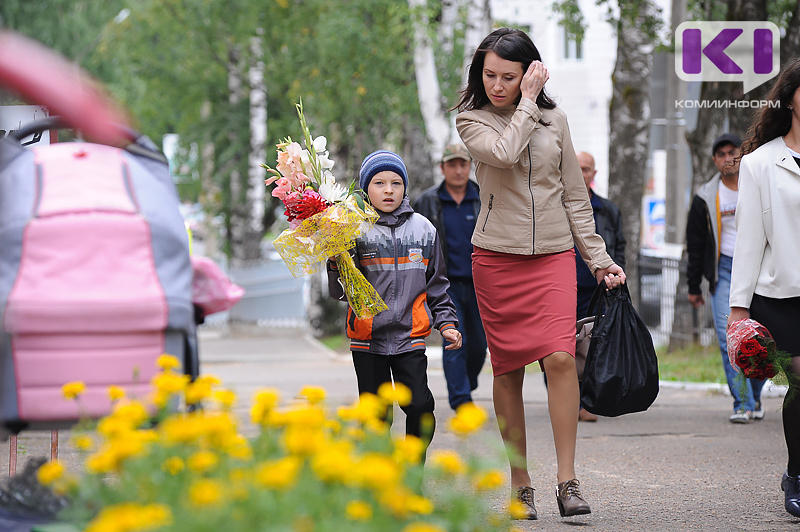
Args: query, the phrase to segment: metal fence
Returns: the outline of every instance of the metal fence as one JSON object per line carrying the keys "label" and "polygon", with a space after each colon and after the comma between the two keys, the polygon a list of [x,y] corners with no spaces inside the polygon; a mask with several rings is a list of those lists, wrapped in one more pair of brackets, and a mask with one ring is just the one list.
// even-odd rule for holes
{"label": "metal fence", "polygon": [[703,296],[706,304],[695,310],[688,300],[688,287],[686,283],[686,260],[640,254],[638,265],[638,294],[639,306],[637,310],[652,334],[656,346],[667,345],[674,339],[683,342],[693,342],[708,346],[716,342],[710,296],[707,290],[706,282],[702,284]]}

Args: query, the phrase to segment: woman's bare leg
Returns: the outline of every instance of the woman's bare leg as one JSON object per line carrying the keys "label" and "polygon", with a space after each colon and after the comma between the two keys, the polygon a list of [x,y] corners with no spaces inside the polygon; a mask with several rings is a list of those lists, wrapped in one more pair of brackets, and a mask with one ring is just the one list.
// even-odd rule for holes
{"label": "woman's bare leg", "polygon": [[511,472],[511,484],[514,489],[530,485],[530,478],[527,467],[525,415],[522,394],[522,388],[525,371],[525,367],[494,377],[493,386],[493,397],[494,407],[501,434],[508,453]]}
{"label": "woman's bare leg", "polygon": [[543,362],[548,381],[548,405],[555,446],[557,462],[557,478],[559,483],[575,478],[575,455],[578,420],[577,414],[580,401],[578,381],[574,358],[567,352],[556,352],[544,358]]}

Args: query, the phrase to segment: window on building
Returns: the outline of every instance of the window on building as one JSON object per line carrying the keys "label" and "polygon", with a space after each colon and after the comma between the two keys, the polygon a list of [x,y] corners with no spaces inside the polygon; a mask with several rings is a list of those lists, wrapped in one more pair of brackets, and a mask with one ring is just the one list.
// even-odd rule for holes
{"label": "window on building", "polygon": [[583,60],[582,38],[578,38],[562,28],[563,38],[563,47],[564,53],[563,57],[566,59],[571,59],[579,61]]}

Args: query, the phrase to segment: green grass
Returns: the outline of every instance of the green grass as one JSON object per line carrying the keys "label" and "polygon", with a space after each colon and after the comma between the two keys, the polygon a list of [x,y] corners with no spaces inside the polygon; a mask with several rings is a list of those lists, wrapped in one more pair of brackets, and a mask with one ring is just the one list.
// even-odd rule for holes
{"label": "green grass", "polygon": [[657,349],[660,380],[697,382],[726,383],[719,347],[715,344],[706,347],[695,345],[668,353],[666,347]]}
{"label": "green grass", "polygon": [[[714,344],[706,347],[695,345],[668,353],[666,347],[657,349],[659,369],[660,380],[715,383],[725,384],[726,380],[718,346]],[[329,348],[340,353],[349,353],[349,341],[345,335],[335,335],[323,338],[320,341]],[[528,366],[528,372],[535,373],[540,372],[539,364],[532,364]]]}

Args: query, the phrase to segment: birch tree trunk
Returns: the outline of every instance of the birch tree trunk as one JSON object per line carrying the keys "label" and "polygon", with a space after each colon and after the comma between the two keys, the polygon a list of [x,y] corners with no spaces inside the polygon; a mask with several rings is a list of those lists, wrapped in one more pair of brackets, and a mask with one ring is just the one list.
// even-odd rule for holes
{"label": "birch tree trunk", "polygon": [[444,147],[449,141],[452,133],[451,126],[446,113],[446,106],[443,101],[436,68],[433,45],[429,37],[428,28],[430,23],[426,8],[427,4],[426,0],[408,0],[408,4],[412,12],[414,32],[414,61],[418,95],[421,113],[424,121],[428,143],[427,150],[430,161],[431,167],[435,165]]}
{"label": "birch tree trunk", "polygon": [[248,176],[245,206],[247,215],[245,232],[243,245],[245,257],[249,259],[260,258],[260,242],[264,235],[265,187],[265,169],[260,166],[266,159],[267,127],[267,88],[265,80],[265,65],[263,59],[263,29],[259,28],[256,35],[250,39],[250,52],[251,62],[248,73],[250,92],[250,148],[248,156]]}
{"label": "birch tree trunk", "polygon": [[[242,203],[242,186],[241,175],[235,153],[231,161],[227,161],[224,166],[227,170],[229,180],[228,187],[230,196],[229,203],[229,216],[227,222],[228,239],[230,247],[231,258],[238,260],[245,259],[243,244],[246,225],[244,221],[244,211]],[[227,67],[228,81],[228,103],[234,108],[242,99],[243,85],[240,61],[241,57],[237,47],[233,44],[228,53]],[[228,135],[230,146],[236,146],[239,141],[239,136],[235,128],[230,128]]]}
{"label": "birch tree trunk", "polygon": [[491,7],[489,0],[468,0],[467,16],[465,30],[465,36],[464,57],[462,73],[465,87],[469,67],[471,63],[474,53],[482,41],[490,32],[492,25]]}
{"label": "birch tree trunk", "polygon": [[646,0],[640,3],[640,9],[634,18],[621,17],[618,23],[618,36],[617,55],[613,75],[612,96],[610,110],[609,164],[613,170],[613,179],[609,183],[609,195],[611,200],[620,207],[624,221],[625,236],[628,243],[626,247],[626,272],[634,303],[638,303],[638,292],[637,261],[640,245],[642,198],[646,183],[650,122],[650,108],[649,97],[654,47],[652,39],[646,34],[644,20],[655,13],[655,8],[651,0]]}

